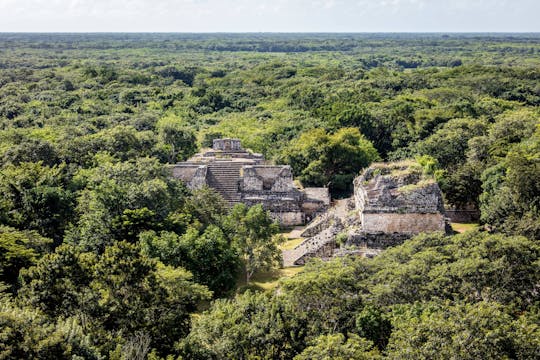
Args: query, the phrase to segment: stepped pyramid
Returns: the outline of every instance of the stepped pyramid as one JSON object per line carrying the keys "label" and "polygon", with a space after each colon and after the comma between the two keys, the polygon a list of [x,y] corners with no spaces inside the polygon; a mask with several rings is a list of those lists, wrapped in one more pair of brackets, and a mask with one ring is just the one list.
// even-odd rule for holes
{"label": "stepped pyramid", "polygon": [[208,164],[207,185],[215,190],[222,195],[223,198],[232,206],[233,206],[241,201],[241,194],[239,190],[240,174],[242,167],[245,164],[241,162],[213,162]]}
{"label": "stepped pyramid", "polygon": [[328,189],[324,188],[315,188],[299,189],[294,185],[291,167],[284,165],[267,165],[262,155],[243,149],[239,139],[215,139],[213,143],[213,148],[205,150],[185,162],[172,166],[172,176],[182,180],[191,189],[197,189],[206,186],[212,188],[222,196],[231,207],[240,202],[250,206],[261,204],[282,226],[292,226],[304,224],[306,220],[312,218],[327,207],[330,201]]}

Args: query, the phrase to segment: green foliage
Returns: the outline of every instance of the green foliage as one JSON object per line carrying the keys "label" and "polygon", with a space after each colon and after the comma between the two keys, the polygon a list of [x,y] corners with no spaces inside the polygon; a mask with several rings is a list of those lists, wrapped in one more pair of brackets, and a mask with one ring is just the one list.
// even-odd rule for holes
{"label": "green foliage", "polygon": [[334,134],[329,134],[320,128],[304,133],[285,150],[282,160],[291,165],[295,173],[305,186],[329,186],[333,194],[345,193],[351,190],[352,181],[362,168],[367,167],[370,163],[379,159],[377,152],[371,143],[355,128],[342,128]]}
{"label": "green foliage", "polygon": [[143,158],[127,162],[119,162],[101,157],[97,166],[91,169],[80,170],[74,179],[82,189],[79,193],[77,208],[79,215],[77,223],[70,230],[66,237],[67,241],[81,246],[86,249],[102,250],[106,246],[117,240],[127,240],[136,241],[139,231],[157,229],[166,225],[166,219],[181,208],[186,191],[182,183],[172,178],[166,169],[154,159],[148,158]]}
{"label": "green foliage", "polygon": [[41,161],[44,164],[50,166],[59,163],[59,153],[55,146],[48,141],[39,139],[35,139],[23,138],[5,152],[3,156],[3,164],[10,163],[16,165],[26,162],[31,162],[36,163]]}
{"label": "green foliage", "polygon": [[52,317],[68,317],[77,313],[84,306],[87,297],[92,299],[88,289],[91,279],[91,267],[95,262],[95,257],[89,254],[83,255],[73,247],[68,245],[62,245],[53,253],[44,256],[33,266],[21,271],[21,288],[19,292],[19,296],[24,304],[40,310],[41,312]]}
{"label": "green foliage", "polygon": [[368,360],[383,359],[377,349],[373,349],[373,344],[367,340],[362,338],[355,334],[350,334],[346,340],[344,334],[323,335],[316,339],[311,346],[307,347],[302,353],[294,357],[294,360],[345,360],[349,359]]}
{"label": "green foliage", "polygon": [[154,347],[159,347],[163,351],[171,351],[175,340],[186,335],[189,329],[189,313],[195,311],[195,306],[200,300],[209,298],[210,294],[206,288],[191,281],[192,275],[181,268],[161,267],[145,256],[141,256],[137,247],[121,241],[114,246],[108,247],[93,267],[92,280],[89,287],[98,295],[97,299],[99,319],[104,328],[134,334],[139,330],[147,332]]}
{"label": "green foliage", "polygon": [[186,358],[331,358],[382,358],[421,358],[481,358],[486,354],[494,358],[536,358],[539,338],[537,294],[534,289],[540,278],[538,262],[540,249],[537,244],[524,238],[469,232],[458,236],[421,235],[399,246],[387,250],[374,259],[340,258],[328,262],[312,261],[295,277],[284,280],[274,294],[248,292],[229,300],[219,300],[196,320],[189,337],[180,344]]}
{"label": "green foliage", "polygon": [[35,231],[19,231],[15,229],[4,226],[0,226],[0,280],[12,286],[16,286],[20,269],[34,265],[39,256],[46,252],[52,241],[41,236]]}
{"label": "green foliage", "polygon": [[97,360],[101,358],[98,350],[93,346],[91,337],[86,332],[80,320],[76,318],[61,319],[56,322],[52,322],[36,310],[18,307],[11,303],[0,300],[0,339],[0,358],[5,359],[82,359]]}
{"label": "green foliage", "polygon": [[166,264],[185,268],[192,272],[196,282],[207,286],[218,296],[225,294],[234,288],[238,276],[239,264],[239,257],[236,250],[228,240],[221,229],[214,225],[211,225],[201,233],[196,228],[189,228],[185,234],[180,236],[172,232],[162,232],[158,235],[154,232],[141,233],[140,239],[142,250],[147,255],[157,258]]}
{"label": "green foliage", "polygon": [[448,238],[441,234],[421,235],[399,247],[390,249],[379,256],[373,261],[372,268],[373,274],[368,281],[374,301],[380,305],[402,304],[435,299],[463,300],[468,302],[485,301],[496,301],[502,304],[513,304],[517,306],[527,306],[535,301],[536,296],[532,290],[540,275],[538,270],[539,248],[535,242],[522,237],[509,237],[476,232],[469,232]]}
{"label": "green foliage", "polygon": [[279,231],[279,225],[271,219],[269,212],[263,210],[262,205],[256,205],[249,208],[242,204],[238,204],[233,207],[230,213],[223,221],[223,227],[225,232],[236,249],[242,260],[246,279],[246,284],[248,284],[253,274],[259,271],[267,271],[277,266],[281,265],[281,252],[277,245],[283,240],[281,236],[276,236]]}
{"label": "green foliage", "polygon": [[457,164],[463,162],[469,139],[474,137],[483,135],[485,133],[487,126],[486,122],[482,120],[464,119],[453,119],[448,122],[439,130],[432,135],[420,142],[415,144],[415,148],[418,153],[431,155],[436,159],[442,168],[452,168]]}
{"label": "green foliage", "polygon": [[356,315],[356,333],[365,338],[372,341],[377,345],[379,349],[383,349],[387,347],[388,340],[392,332],[392,324],[387,314],[382,311],[381,309],[369,304],[368,304]]}
{"label": "green foliage", "polygon": [[167,162],[172,163],[185,160],[197,151],[194,133],[184,124],[181,119],[170,116],[161,119],[157,122],[156,127],[158,131],[159,138],[168,154]]}
{"label": "green foliage", "polygon": [[0,201],[0,221],[4,224],[21,229],[30,229],[38,231],[43,235],[59,241],[68,222],[73,216],[73,193],[65,187],[69,181],[66,165],[49,167],[39,163],[23,163],[18,166],[10,164],[0,169],[0,191],[3,195]]}
{"label": "green foliage", "polygon": [[192,330],[187,339],[181,345],[186,359],[291,359],[303,346],[303,336],[301,332],[291,331],[292,328],[298,328],[299,324],[295,320],[294,314],[287,310],[284,304],[275,301],[267,294],[248,291],[232,300],[216,300],[211,309],[195,319]]}
{"label": "green foliage", "polygon": [[354,314],[356,309],[361,308],[363,300],[359,294],[361,290],[358,283],[359,270],[347,265],[348,259],[335,261],[326,266],[321,262],[310,263],[306,270],[294,277],[283,282],[281,289],[283,293],[283,297],[295,311],[297,317],[306,323],[305,327],[308,335],[312,337],[322,334],[337,332],[346,333],[354,329]]}
{"label": "green foliage", "polygon": [[158,228],[159,226],[157,221],[155,212],[145,207],[133,210],[129,209],[125,209],[121,216],[114,218],[112,222],[112,229],[119,234],[115,236],[119,239],[124,239],[132,242],[136,241],[139,233],[145,230]]}
{"label": "green foliage", "polygon": [[[256,34],[1,34],[0,89],[0,358],[171,359],[181,354],[186,358],[290,359],[295,358],[539,358],[538,264],[539,214],[538,127],[540,98],[539,43],[537,34]],[[460,208],[480,207],[484,228],[497,234],[471,232],[453,237],[422,235],[371,260],[347,258],[309,264],[303,273],[281,283],[276,293],[243,295],[214,303],[203,315],[192,315],[210,296],[205,284],[218,296],[231,294],[241,262],[247,276],[278,264],[277,228],[261,208],[235,208],[229,213],[224,200],[208,188],[190,194],[181,183],[172,179],[165,164],[184,160],[217,137],[238,137],[244,145],[277,162],[290,164],[296,176],[307,186],[329,186],[334,196],[348,195],[353,177],[372,161],[417,157],[424,173],[437,179],[447,204]],[[189,336],[191,315],[197,320]]]}
{"label": "green foliage", "polygon": [[511,234],[521,234],[536,239],[540,239],[540,186],[540,129],[531,138],[513,146],[507,153],[502,162],[487,169],[483,175],[483,192],[480,197],[482,214],[482,220],[490,226],[492,230],[496,230]]}
{"label": "green foliage", "polygon": [[[473,304],[441,304],[437,303],[415,304],[399,307],[395,311],[394,329],[388,347],[389,358],[400,359],[444,359],[453,358],[466,359],[491,358],[509,358],[532,359],[538,355],[538,351],[528,348],[538,340],[528,339],[522,343],[524,333],[524,329],[518,327],[523,320],[513,321],[511,316],[507,313],[505,308],[496,303],[484,302]],[[534,337],[540,335],[537,328]]]}
{"label": "green foliage", "polygon": [[95,336],[94,341],[102,351],[113,348],[118,336],[128,340],[142,331],[148,338],[151,346],[166,354],[172,352],[174,342],[187,335],[190,327],[190,315],[200,301],[208,299],[211,295],[207,288],[193,282],[191,273],[183,269],[165,266],[141,254],[138,246],[123,242],[119,242],[114,245],[105,248],[105,252],[99,256],[89,253],[82,253],[72,246],[66,245],[59,247],[55,253],[47,255],[40,259],[36,265],[22,272],[22,285],[19,296],[22,303],[39,309],[52,318],[79,316],[88,319],[91,333]]}
{"label": "green foliage", "polygon": [[202,189],[194,190],[186,200],[183,208],[184,212],[196,219],[203,228],[213,224],[216,225],[221,223],[221,219],[228,211],[228,205],[219,193],[208,187],[203,187]]}

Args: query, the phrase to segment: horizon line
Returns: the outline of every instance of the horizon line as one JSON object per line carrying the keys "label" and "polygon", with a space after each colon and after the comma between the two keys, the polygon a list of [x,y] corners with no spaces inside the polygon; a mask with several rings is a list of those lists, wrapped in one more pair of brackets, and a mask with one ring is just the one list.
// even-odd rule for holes
{"label": "horizon line", "polygon": [[0,31],[0,34],[540,34],[540,31],[491,31],[488,30],[484,31]]}

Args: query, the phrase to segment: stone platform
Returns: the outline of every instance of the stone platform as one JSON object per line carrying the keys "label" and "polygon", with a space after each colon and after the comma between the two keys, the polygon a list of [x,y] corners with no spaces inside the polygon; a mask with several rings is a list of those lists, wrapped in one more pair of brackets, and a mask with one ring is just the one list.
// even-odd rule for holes
{"label": "stone platform", "polygon": [[217,191],[232,206],[238,203],[243,203],[249,206],[260,204],[283,226],[292,226],[304,224],[320,213],[325,211],[330,203],[330,196],[327,188],[316,188],[300,189],[294,184],[292,171],[289,165],[267,165],[262,155],[243,149],[238,139],[216,139],[213,143],[213,148],[203,151],[186,161],[172,166],[172,176],[183,180],[190,189],[197,189],[208,186]]}

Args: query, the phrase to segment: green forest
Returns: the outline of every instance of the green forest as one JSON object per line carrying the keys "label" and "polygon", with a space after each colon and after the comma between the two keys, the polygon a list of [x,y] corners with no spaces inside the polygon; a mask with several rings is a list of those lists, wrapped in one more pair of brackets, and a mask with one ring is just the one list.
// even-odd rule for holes
{"label": "green forest", "polygon": [[[140,359],[159,360],[196,359],[540,359],[540,34],[120,34],[38,34],[0,33],[0,345],[0,359]],[[353,179],[372,162],[414,159],[439,183],[447,208],[479,210],[477,229],[458,234],[421,234],[372,258],[349,257],[310,261],[297,275],[281,279],[276,288],[264,290],[241,279],[280,267],[282,231],[261,206],[229,208],[220,195],[208,188],[192,191],[170,175],[170,165],[185,160],[223,136],[235,138],[273,163],[290,165],[298,182],[305,186],[328,186],[334,199],[351,196]]]}

